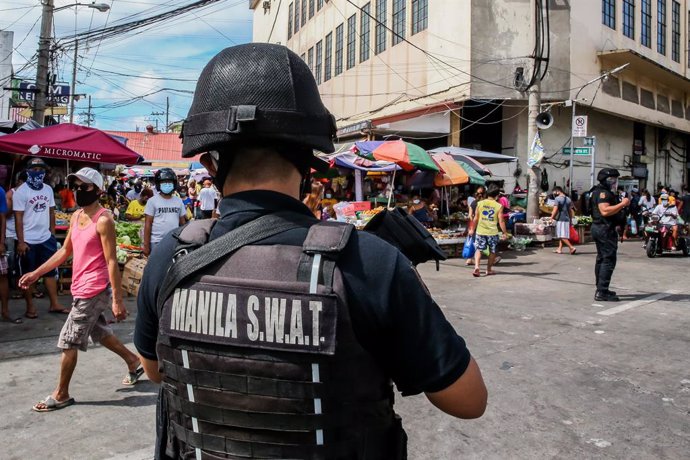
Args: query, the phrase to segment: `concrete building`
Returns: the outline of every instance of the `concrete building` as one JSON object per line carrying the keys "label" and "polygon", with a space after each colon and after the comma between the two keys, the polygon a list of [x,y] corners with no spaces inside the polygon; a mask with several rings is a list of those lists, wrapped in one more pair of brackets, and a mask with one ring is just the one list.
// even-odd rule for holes
{"label": "concrete building", "polygon": [[0,119],[10,119],[10,98],[13,92],[3,89],[11,86],[12,72],[13,38],[14,34],[12,31],[0,31],[0,115]]}
{"label": "concrete building", "polygon": [[[535,0],[249,0],[254,13],[254,41],[284,44],[303,57],[315,74],[324,102],[338,119],[340,142],[354,139],[399,136],[429,148],[450,144],[516,156],[519,161],[498,174],[512,189],[514,173],[524,188],[525,176],[514,168],[526,171],[528,110],[524,85],[535,66]],[[688,150],[690,129],[690,72],[688,58],[688,5],[686,0],[548,0],[548,21],[549,31],[548,67],[540,86],[542,107],[554,116],[554,126],[541,132],[546,154],[542,165],[551,184],[568,185],[568,157],[562,149],[569,145],[572,111],[563,101],[577,99],[577,115],[588,115],[588,136],[596,136],[596,167],[615,166],[650,189],[661,183],[678,188],[688,180]],[[589,189],[591,156],[575,156],[573,187],[580,191]],[[586,84],[626,62],[629,66],[615,75]],[[575,138],[576,147],[582,146],[583,139]]]}

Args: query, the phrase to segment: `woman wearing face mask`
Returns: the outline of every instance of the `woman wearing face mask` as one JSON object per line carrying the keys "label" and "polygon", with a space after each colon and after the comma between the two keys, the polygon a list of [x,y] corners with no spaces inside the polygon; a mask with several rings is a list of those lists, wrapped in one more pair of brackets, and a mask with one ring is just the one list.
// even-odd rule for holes
{"label": "woman wearing face mask", "polygon": [[321,201],[322,208],[332,207],[333,205],[338,203],[338,200],[334,198],[334,194],[333,189],[329,187],[325,190],[324,197]]}
{"label": "woman wearing face mask", "polygon": [[103,179],[99,172],[89,168],[83,168],[75,174],[68,176],[76,195],[77,204],[81,209],[74,214],[64,245],[47,261],[34,271],[26,274],[20,280],[20,286],[26,289],[43,275],[54,270],[72,256],[72,277],[71,292],[74,300],[72,309],[61,331],[58,342],[58,348],[62,349],[59,383],[54,391],[32,407],[36,412],[45,412],[63,408],[75,403],[69,392],[69,383],[77,362],[78,350],[87,351],[90,336],[94,342],[99,342],[124,360],[128,371],[122,383],[130,385],[136,382],[143,372],[139,370],[140,360],[119,341],[107,324],[104,314],[110,308],[116,319],[123,320],[128,315],[122,299],[121,279],[116,256],[115,223],[110,213],[100,205],[98,198],[103,188]]}
{"label": "woman wearing face mask", "polygon": [[426,202],[419,197],[421,196],[414,195],[411,203],[408,207],[408,213],[413,216],[423,224],[428,225],[433,222],[433,218]]}

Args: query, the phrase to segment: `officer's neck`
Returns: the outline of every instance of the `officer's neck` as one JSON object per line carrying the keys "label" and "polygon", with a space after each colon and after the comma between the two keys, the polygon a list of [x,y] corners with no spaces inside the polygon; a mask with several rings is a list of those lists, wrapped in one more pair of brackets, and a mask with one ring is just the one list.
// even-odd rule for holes
{"label": "officer's neck", "polygon": [[296,175],[296,179],[290,180],[274,180],[250,181],[235,180],[229,176],[223,187],[223,196],[227,196],[238,193],[243,192],[261,190],[273,191],[290,196],[299,200],[300,177]]}

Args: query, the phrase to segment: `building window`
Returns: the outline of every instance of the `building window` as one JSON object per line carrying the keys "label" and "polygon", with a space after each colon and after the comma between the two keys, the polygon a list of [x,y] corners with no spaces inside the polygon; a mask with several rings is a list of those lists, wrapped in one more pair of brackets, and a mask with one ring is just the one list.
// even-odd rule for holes
{"label": "building window", "polygon": [[314,16],[315,12],[315,0],[309,0],[309,17],[310,19]]}
{"label": "building window", "polygon": [[347,60],[346,67],[348,70],[355,66],[356,46],[356,15],[353,15],[348,18],[347,23],[348,30],[347,31]]}
{"label": "building window", "polygon": [[307,0],[302,0],[301,15],[301,26],[304,27],[307,21]]}
{"label": "building window", "polygon": [[324,63],[324,81],[330,80],[332,75],[332,58],[333,60],[332,51],[332,43],[333,35],[331,31],[325,38]]}
{"label": "building window", "polygon": [[666,55],[666,0],[657,0],[657,51],[661,54]]}
{"label": "building window", "polygon": [[324,0],[317,0],[317,11],[319,11],[323,8],[324,4]]}
{"label": "building window", "polygon": [[314,60],[314,48],[312,47],[308,49],[307,54],[307,63],[310,70],[314,73],[314,66],[313,68]]}
{"label": "building window", "polygon": [[304,53],[303,52],[300,56],[301,59],[306,62],[306,54]]}
{"label": "building window", "polygon": [[627,37],[634,39],[635,29],[635,0],[623,0],[623,34]]}
{"label": "building window", "polygon": [[412,0],[412,35],[427,29],[428,25],[428,0]]}
{"label": "building window", "polygon": [[335,48],[335,62],[334,75],[336,76],[342,73],[343,69],[343,33],[344,25],[340,24],[336,29]]}
{"label": "building window", "polygon": [[680,62],[680,44],[681,40],[680,23],[680,16],[681,18],[680,9],[681,11],[680,3],[676,1],[672,1],[672,50],[671,55],[672,59],[676,62]]}
{"label": "building window", "polygon": [[386,50],[387,14],[387,0],[376,0],[376,37],[375,54],[379,54]]}
{"label": "building window", "polygon": [[406,0],[393,0],[393,30],[392,45],[395,45],[405,40],[405,27],[406,5]]}
{"label": "building window", "polygon": [[314,72],[317,84],[321,84],[322,80],[322,74],[323,52],[322,48],[323,46],[322,40],[316,43],[315,59],[315,63]]}
{"label": "building window", "polygon": [[361,8],[360,21],[360,50],[359,63],[364,62],[368,60],[370,55],[370,3],[368,3]]}
{"label": "building window", "polygon": [[293,30],[292,31],[293,19],[293,10],[294,6],[291,2],[288,7],[288,38],[289,40],[292,36]]}
{"label": "building window", "polygon": [[642,0],[641,9],[641,45],[651,48],[651,39],[652,11],[651,0]]}
{"label": "building window", "polygon": [[602,0],[602,23],[610,28],[615,29],[615,25],[616,21],[615,16],[615,0]]}
{"label": "building window", "polygon": [[295,2],[294,17],[294,35],[295,33],[296,35],[300,28],[300,4],[301,0],[296,0]]}

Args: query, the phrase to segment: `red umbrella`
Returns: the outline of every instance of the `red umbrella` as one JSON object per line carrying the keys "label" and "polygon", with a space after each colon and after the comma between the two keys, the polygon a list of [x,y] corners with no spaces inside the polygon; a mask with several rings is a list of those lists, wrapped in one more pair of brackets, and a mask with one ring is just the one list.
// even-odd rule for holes
{"label": "red umbrella", "polygon": [[22,155],[97,163],[109,163],[131,165],[140,163],[144,160],[142,156],[107,134],[97,129],[66,123],[38,129],[10,134],[0,137],[0,151]]}

